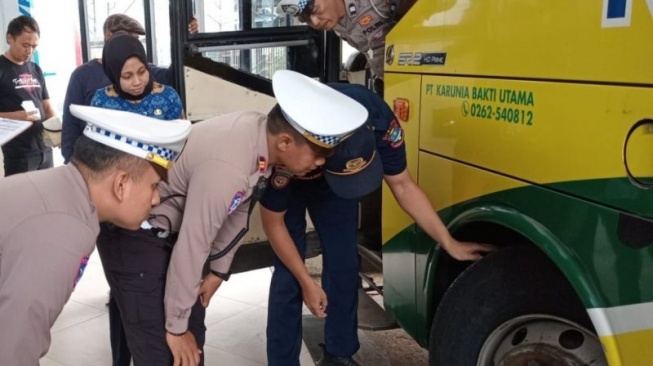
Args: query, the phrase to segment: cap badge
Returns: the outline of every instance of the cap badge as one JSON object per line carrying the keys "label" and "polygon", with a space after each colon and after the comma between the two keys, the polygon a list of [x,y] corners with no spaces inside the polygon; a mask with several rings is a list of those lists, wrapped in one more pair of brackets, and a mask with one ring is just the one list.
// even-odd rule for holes
{"label": "cap badge", "polygon": [[347,161],[344,172],[347,173],[355,173],[361,170],[366,166],[366,161],[361,157],[359,157],[354,159]]}
{"label": "cap badge", "polygon": [[375,158],[376,153],[376,149],[375,149],[369,159],[370,160],[366,160],[362,157],[359,157],[349,160],[345,163],[345,168],[341,170],[336,171],[327,169],[327,172],[334,175],[344,176],[349,175],[353,175],[367,168]]}

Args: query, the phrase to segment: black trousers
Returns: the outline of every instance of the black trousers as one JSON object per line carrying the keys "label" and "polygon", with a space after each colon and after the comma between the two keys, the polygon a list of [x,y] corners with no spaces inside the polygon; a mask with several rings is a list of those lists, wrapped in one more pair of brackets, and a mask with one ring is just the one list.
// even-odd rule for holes
{"label": "black trousers", "polygon": [[[120,317],[125,335],[135,366],[161,366],[172,365],[173,359],[166,341],[164,297],[167,270],[172,249],[171,244],[165,239],[157,237],[152,231],[142,229],[135,231],[120,229],[108,224],[102,224],[100,234],[97,240],[97,246],[107,280],[111,289],[111,294],[119,311],[110,311],[110,320],[114,326],[111,331],[116,331],[115,318]],[[191,311],[189,322],[189,329],[196,338],[198,348],[202,349],[205,341],[206,328],[204,324],[205,310],[198,299]],[[200,365],[204,364],[203,353]],[[112,334],[112,339],[117,338]]]}
{"label": "black trousers", "polygon": [[4,171],[5,177],[15,174],[31,171],[47,169],[53,167],[53,153],[51,148],[46,148],[45,150],[41,151],[32,152],[22,157],[16,158],[4,155]]}

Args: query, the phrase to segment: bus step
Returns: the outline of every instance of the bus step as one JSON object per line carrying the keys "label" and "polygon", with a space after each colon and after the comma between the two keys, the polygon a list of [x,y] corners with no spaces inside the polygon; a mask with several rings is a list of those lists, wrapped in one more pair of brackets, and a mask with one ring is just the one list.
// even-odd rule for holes
{"label": "bus step", "polygon": [[385,330],[398,328],[396,321],[375,301],[370,296],[370,295],[361,288],[359,289],[358,304],[358,325],[359,329],[370,330],[374,331],[379,330]]}

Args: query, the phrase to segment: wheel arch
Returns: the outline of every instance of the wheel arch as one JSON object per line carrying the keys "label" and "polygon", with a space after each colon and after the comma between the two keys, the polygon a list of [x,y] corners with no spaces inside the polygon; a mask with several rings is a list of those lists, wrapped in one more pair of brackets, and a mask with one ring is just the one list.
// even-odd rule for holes
{"label": "wheel arch", "polygon": [[[541,223],[519,211],[512,208],[498,205],[484,205],[468,209],[460,213],[449,223],[448,227],[453,236],[460,240],[490,243],[501,247],[515,245],[530,245],[545,253],[564,276],[577,295],[580,302],[586,308],[596,308],[603,302],[597,288],[581,269],[582,267],[575,253]],[[425,300],[423,311],[426,316],[425,327],[419,338],[420,344],[427,345],[433,318],[442,297],[448,288],[470,263],[459,262],[450,256],[440,247],[434,247],[428,255],[428,264],[425,268],[423,288],[421,290]],[[595,324],[595,327],[605,327],[605,324]]]}

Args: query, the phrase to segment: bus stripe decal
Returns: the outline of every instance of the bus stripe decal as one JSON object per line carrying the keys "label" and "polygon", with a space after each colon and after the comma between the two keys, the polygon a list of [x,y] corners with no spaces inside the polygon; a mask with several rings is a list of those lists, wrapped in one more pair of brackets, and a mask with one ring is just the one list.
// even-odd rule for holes
{"label": "bus stripe decal", "polygon": [[653,302],[605,308],[596,308],[586,309],[599,336],[602,337],[643,330],[653,329],[653,318],[649,315],[653,313]]}

